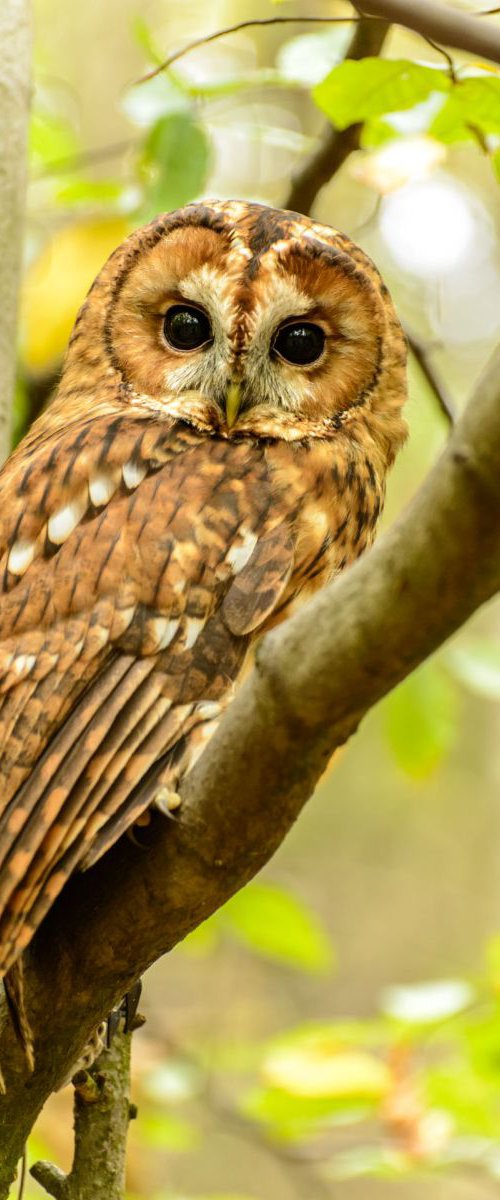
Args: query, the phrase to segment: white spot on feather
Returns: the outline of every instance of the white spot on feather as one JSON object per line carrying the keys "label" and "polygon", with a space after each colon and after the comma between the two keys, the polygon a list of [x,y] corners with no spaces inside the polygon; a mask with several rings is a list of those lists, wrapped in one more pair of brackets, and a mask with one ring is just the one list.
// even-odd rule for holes
{"label": "white spot on feather", "polygon": [[82,495],[56,511],[49,519],[47,530],[50,541],[55,545],[63,544],[76,527],[84,514],[86,510],[86,500]]}
{"label": "white spot on feather", "polygon": [[213,720],[221,715],[221,704],[214,701],[205,701],[198,704],[196,708],[196,714],[202,721],[209,720]]}
{"label": "white spot on feather", "polygon": [[136,612],[136,605],[132,605],[121,609],[117,608],[114,613],[110,633],[111,640],[116,639],[123,634],[130,625]]}
{"label": "white spot on feather", "polygon": [[29,673],[35,665],[36,661],[36,655],[20,654],[14,660],[12,666],[12,670],[19,676]]}
{"label": "white spot on feather", "polygon": [[89,491],[90,499],[94,507],[101,507],[108,503],[116,490],[117,484],[116,475],[104,470],[93,473],[89,480]]}
{"label": "white spot on feather", "polygon": [[179,619],[156,618],[153,623],[159,650],[164,650],[170,645],[179,627]]}
{"label": "white spot on feather", "polygon": [[123,465],[122,470],[122,474],[125,485],[130,491],[139,485],[145,477],[147,473],[147,469],[145,464],[140,463],[130,460]]}
{"label": "white spot on feather", "polygon": [[188,650],[193,647],[200,633],[203,629],[205,624],[205,619],[195,618],[187,618],[185,628],[185,649]]}
{"label": "white spot on feather", "polygon": [[232,569],[234,574],[238,574],[246,565],[250,558],[254,550],[257,543],[257,535],[250,530],[246,529],[242,526],[239,532],[239,543],[233,545],[227,553],[225,559]]}
{"label": "white spot on feather", "polygon": [[12,545],[8,560],[8,570],[13,574],[21,576],[27,569],[33,560],[35,553],[35,542],[27,540],[19,540]]}

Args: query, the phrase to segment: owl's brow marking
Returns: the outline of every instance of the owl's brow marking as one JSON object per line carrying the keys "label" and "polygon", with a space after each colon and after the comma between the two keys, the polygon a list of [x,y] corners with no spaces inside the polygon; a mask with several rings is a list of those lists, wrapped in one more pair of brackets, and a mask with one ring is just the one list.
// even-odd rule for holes
{"label": "owl's brow marking", "polygon": [[[195,203],[177,211],[157,218],[149,225],[130,235],[130,241],[137,239],[132,247],[128,248],[121,269],[113,281],[107,305],[102,331],[103,342],[106,356],[112,368],[116,373],[125,387],[129,387],[113,344],[113,321],[114,309],[125,284],[137,261],[144,253],[151,250],[164,238],[177,230],[190,227],[211,229],[215,233],[228,233],[228,224],[221,212],[202,204]],[[83,308],[87,308],[88,298]],[[84,316],[82,308],[80,316]]]}

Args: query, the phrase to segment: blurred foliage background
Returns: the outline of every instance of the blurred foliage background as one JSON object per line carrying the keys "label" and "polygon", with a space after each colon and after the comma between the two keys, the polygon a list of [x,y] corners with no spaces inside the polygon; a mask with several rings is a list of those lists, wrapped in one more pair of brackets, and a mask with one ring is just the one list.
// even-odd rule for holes
{"label": "blurred foliage background", "polygon": [[[500,608],[492,605],[381,704],[330,768],[298,825],[262,876],[148,974],[142,1004],[148,1023],[134,1038],[133,1098],[140,1108],[130,1134],[128,1200],[480,1200],[500,1193],[500,966],[499,791]],[[51,394],[75,313],[101,264],[128,231],[157,213],[203,195],[244,197],[285,206],[292,178],[316,148],[327,118],[339,129],[363,121],[361,145],[316,199],[314,214],[350,234],[372,255],[392,290],[402,321],[425,353],[457,412],[470,395],[500,329],[500,75],[488,65],[453,53],[453,64],[418,36],[393,27],[380,60],[343,63],[353,26],[284,24],[243,30],[192,51],[148,84],[134,81],[191,39],[238,21],[274,16],[348,16],[353,10],[336,0],[211,0],[106,0],[36,0],[35,86],[30,149],[31,168],[15,429],[17,439]],[[385,522],[393,520],[433,464],[449,432],[449,423],[416,361],[410,361],[409,441],[391,478]],[[29,1156],[53,1158],[66,1169],[71,1159],[71,1088],[51,1099],[30,1142]],[[31,1181],[26,1200],[43,1195]]]}

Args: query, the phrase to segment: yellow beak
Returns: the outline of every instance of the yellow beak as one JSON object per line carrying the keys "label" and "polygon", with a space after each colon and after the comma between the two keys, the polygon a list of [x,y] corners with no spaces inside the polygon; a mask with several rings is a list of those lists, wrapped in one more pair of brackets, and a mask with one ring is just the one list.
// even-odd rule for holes
{"label": "yellow beak", "polygon": [[231,428],[235,423],[237,419],[241,403],[241,395],[240,382],[236,380],[231,380],[228,386],[225,405],[226,411],[226,419],[228,428]]}

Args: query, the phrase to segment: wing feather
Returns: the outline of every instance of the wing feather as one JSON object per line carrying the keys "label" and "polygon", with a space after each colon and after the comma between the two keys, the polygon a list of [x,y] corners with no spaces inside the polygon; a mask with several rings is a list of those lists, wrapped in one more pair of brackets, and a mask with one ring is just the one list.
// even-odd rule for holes
{"label": "wing feather", "polygon": [[1,473],[6,516],[0,524],[0,561],[5,592],[0,610],[0,773],[4,784],[0,808],[0,974],[9,968],[30,938],[73,870],[92,865],[153,801],[161,786],[174,786],[194,756],[197,729],[206,719],[206,701],[226,702],[245,656],[248,637],[264,622],[286,590],[293,566],[293,541],[276,504],[264,451],[254,445],[206,438],[186,427],[119,418],[110,430],[109,417],[101,430],[99,421],[59,432],[57,439],[31,439],[24,460],[20,451]]}

